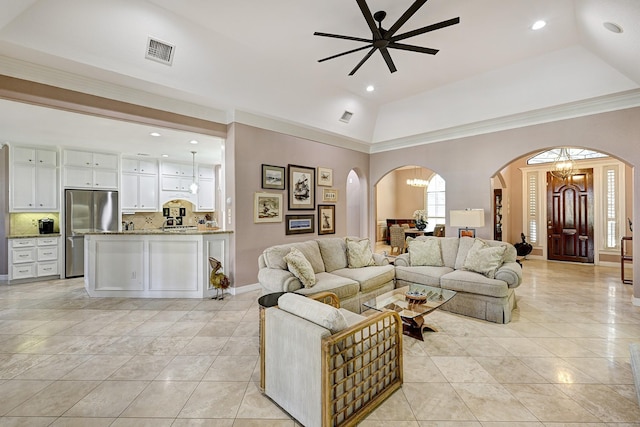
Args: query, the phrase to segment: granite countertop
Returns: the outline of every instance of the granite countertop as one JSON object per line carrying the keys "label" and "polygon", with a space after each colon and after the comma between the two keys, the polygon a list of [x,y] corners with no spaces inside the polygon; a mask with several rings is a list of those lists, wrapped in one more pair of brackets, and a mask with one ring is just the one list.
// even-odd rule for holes
{"label": "granite countertop", "polygon": [[219,234],[230,234],[234,231],[226,230],[199,230],[195,229],[181,230],[163,231],[160,229],[140,229],[142,230],[120,231],[94,232],[77,233],[76,235],[159,235],[196,235]]}
{"label": "granite countertop", "polygon": [[15,235],[11,234],[6,237],[9,239],[32,238],[41,237],[58,237],[62,234],[58,233],[54,233],[44,234],[35,233],[33,234],[25,234]]}

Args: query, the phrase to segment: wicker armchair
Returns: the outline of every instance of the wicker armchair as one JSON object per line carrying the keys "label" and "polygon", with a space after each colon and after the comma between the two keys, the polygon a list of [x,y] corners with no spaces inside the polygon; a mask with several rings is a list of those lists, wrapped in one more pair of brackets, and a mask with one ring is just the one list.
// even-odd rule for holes
{"label": "wicker armchair", "polygon": [[[330,329],[285,310],[282,298],[278,301],[282,307],[273,307],[265,309],[264,334],[261,340],[262,355],[265,368],[264,393],[305,427],[354,426],[365,417],[403,384],[402,349],[402,322],[396,312],[383,312],[367,317],[341,309],[348,327],[332,334]],[[339,301],[336,295],[326,292],[312,297],[339,308]],[[309,302],[332,310],[318,301]]]}
{"label": "wicker armchair", "polygon": [[405,230],[407,228],[397,225],[393,225],[389,227],[390,237],[390,244],[391,248],[390,251],[390,255],[398,255],[403,254],[407,246]]}

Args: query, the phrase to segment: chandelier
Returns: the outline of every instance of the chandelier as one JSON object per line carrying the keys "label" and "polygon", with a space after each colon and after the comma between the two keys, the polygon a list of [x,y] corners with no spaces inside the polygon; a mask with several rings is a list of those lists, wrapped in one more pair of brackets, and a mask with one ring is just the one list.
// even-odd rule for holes
{"label": "chandelier", "polygon": [[414,178],[406,180],[406,184],[410,186],[417,187],[427,187],[429,182],[428,181],[423,179],[417,178],[417,169],[419,168],[415,168],[414,171]]}
{"label": "chandelier", "polygon": [[574,162],[569,153],[569,149],[562,147],[564,148],[560,148],[560,152],[554,161],[550,172],[553,176],[560,179],[565,180],[574,173]]}

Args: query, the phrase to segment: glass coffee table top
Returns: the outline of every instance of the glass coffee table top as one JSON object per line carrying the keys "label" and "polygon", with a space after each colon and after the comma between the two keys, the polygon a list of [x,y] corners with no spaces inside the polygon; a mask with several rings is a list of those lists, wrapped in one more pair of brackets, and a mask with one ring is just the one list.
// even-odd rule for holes
{"label": "glass coffee table top", "polygon": [[404,331],[405,335],[411,336],[417,339],[423,340],[422,333],[423,329],[433,329],[424,325],[424,321],[423,316],[435,310],[447,302],[456,295],[455,291],[423,285],[413,284],[413,285],[395,289],[363,303],[365,307],[379,311],[389,310],[396,311],[403,321]]}

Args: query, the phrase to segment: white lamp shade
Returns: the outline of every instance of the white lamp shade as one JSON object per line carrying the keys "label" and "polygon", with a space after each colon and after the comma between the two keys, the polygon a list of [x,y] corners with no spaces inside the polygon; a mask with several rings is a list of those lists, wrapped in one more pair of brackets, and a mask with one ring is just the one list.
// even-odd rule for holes
{"label": "white lamp shade", "polygon": [[484,216],[484,209],[467,209],[463,210],[450,210],[450,226],[455,227],[484,227],[485,223]]}

